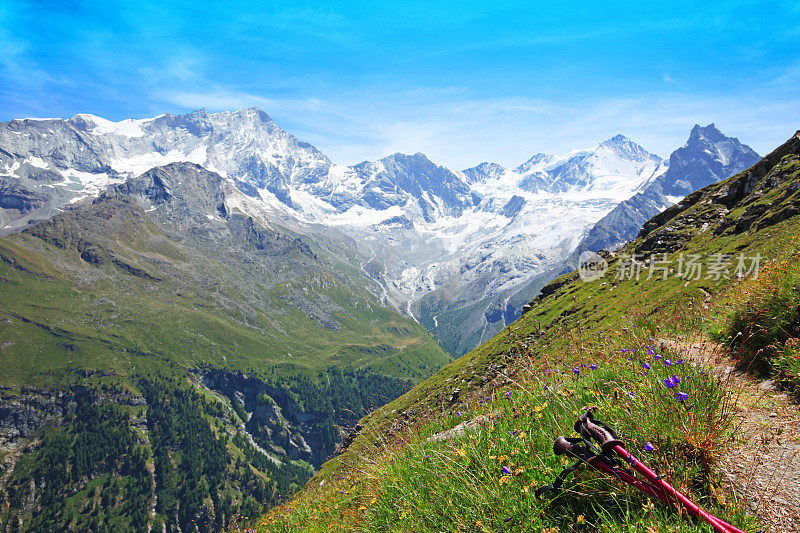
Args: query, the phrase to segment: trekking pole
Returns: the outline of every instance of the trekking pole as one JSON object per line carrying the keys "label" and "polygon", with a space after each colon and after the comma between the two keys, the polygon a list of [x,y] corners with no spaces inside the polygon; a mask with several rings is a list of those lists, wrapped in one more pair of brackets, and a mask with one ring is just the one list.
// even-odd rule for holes
{"label": "trekking pole", "polygon": [[743,531],[712,515],[703,510],[695,503],[669,484],[625,449],[622,442],[609,427],[594,419],[591,411],[587,411],[575,424],[575,430],[585,438],[594,438],[598,443],[605,456],[613,452],[630,464],[632,468],[641,474],[651,483],[666,497],[674,498],[673,505],[685,507],[691,516],[700,517],[709,523],[720,533],[744,533]]}
{"label": "trekking pole", "polygon": [[569,439],[561,436],[556,439],[554,446],[554,454],[558,456],[564,455],[580,460],[577,464],[567,469],[558,476],[553,484],[537,489],[536,494],[538,498],[543,492],[552,491],[559,491],[567,475],[585,463],[591,467],[616,477],[632,485],[650,496],[659,500],[666,504],[672,503],[660,490],[638,479],[623,469],[619,468],[605,456],[595,454],[589,449],[578,444],[579,439]]}

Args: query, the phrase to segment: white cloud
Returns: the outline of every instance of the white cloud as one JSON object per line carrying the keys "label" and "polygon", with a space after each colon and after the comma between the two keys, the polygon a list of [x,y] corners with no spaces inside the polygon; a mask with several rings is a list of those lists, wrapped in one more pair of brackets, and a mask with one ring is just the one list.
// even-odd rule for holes
{"label": "white cloud", "polygon": [[669,92],[590,100],[576,104],[531,98],[470,98],[460,90],[421,90],[403,91],[379,98],[369,92],[331,95],[326,98],[270,98],[228,90],[216,90],[208,92],[162,92],[159,96],[162,100],[187,109],[205,107],[212,111],[258,106],[272,116],[281,127],[318,147],[334,161],[348,164],[382,157],[395,152],[423,152],[436,162],[452,168],[464,168],[488,160],[512,166],[520,163],[536,152],[562,153],[573,149],[589,147],[618,133],[623,133],[653,152],[665,157],[684,143],[692,126],[714,122],[726,134],[738,137],[761,153],[769,151],[784,141],[800,127],[800,98],[776,101],[756,96],[699,97],[683,93]]}

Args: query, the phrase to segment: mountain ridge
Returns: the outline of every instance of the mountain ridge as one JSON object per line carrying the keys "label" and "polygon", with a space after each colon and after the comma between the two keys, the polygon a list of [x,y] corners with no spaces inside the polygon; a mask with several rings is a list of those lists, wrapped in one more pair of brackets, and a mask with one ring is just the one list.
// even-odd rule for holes
{"label": "mountain ridge", "polygon": [[588,243],[607,245],[611,234],[620,242],[618,225],[627,225],[630,233],[657,208],[668,205],[662,194],[646,201],[635,201],[637,193],[654,190],[653,184],[669,172],[665,162],[620,133],[590,148],[558,156],[536,154],[513,170],[491,162],[461,171],[452,171],[435,163],[423,154],[395,154],[347,167],[332,163],[322,152],[279,128],[266,113],[254,107],[233,112],[211,113],[201,110],[184,115],[161,115],[151,119],[111,121],[81,114],[64,121],[13,121],[0,127],[0,148],[10,145],[0,156],[0,232],[10,232],[39,217],[46,218],[153,168],[181,161],[202,165],[242,192],[240,203],[247,213],[266,225],[277,223],[300,233],[336,234],[353,240],[362,256],[356,263],[371,263],[370,278],[382,287],[384,303],[423,323],[449,351],[460,354],[486,339],[521,311],[521,306],[537,287],[536,279],[548,273],[586,238],[588,233],[625,201],[628,214],[612,218],[600,238]]}

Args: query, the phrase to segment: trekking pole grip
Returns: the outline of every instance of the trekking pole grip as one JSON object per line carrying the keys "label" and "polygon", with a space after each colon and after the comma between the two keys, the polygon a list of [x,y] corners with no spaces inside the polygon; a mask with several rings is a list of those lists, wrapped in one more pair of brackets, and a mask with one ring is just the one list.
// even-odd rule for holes
{"label": "trekking pole grip", "polygon": [[623,443],[611,430],[595,423],[591,411],[587,411],[575,424],[575,431],[582,435],[586,434],[597,441],[601,448],[603,453],[610,456],[614,451],[614,447]]}
{"label": "trekking pole grip", "polygon": [[556,456],[560,456],[565,455],[569,457],[582,460],[588,462],[595,458],[594,454],[584,447],[570,441],[563,436],[559,436],[555,441],[553,447],[553,451]]}

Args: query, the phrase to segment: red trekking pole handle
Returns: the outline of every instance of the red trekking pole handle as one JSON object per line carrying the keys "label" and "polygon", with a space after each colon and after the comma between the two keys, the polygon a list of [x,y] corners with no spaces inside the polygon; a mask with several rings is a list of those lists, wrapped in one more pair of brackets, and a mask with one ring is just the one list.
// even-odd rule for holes
{"label": "red trekking pole handle", "polygon": [[556,439],[554,446],[554,454],[558,456],[565,455],[582,461],[594,468],[618,478],[632,485],[650,496],[659,500],[666,504],[672,503],[672,500],[665,495],[658,489],[649,484],[643,482],[624,470],[615,467],[607,461],[604,457],[596,455],[586,448],[561,436]]}
{"label": "red trekking pole handle", "polygon": [[[692,516],[701,517],[713,526],[718,533],[744,533],[743,531],[704,511],[699,506],[673,487],[631,454],[625,449],[622,442],[611,428],[601,422],[595,423],[592,412],[589,410],[577,420],[574,428],[582,437],[595,439],[600,445],[605,456],[615,452],[648,480],[665,498],[658,498],[675,506],[679,504],[687,509]],[[638,484],[631,483],[640,488]],[[640,484],[640,480],[635,480]]]}

